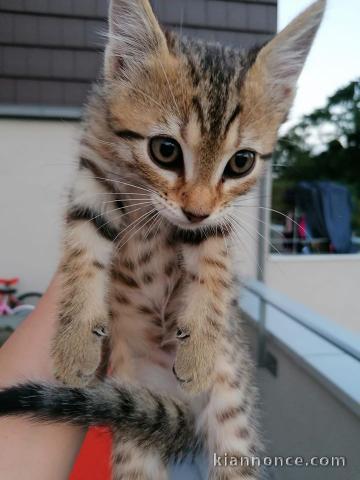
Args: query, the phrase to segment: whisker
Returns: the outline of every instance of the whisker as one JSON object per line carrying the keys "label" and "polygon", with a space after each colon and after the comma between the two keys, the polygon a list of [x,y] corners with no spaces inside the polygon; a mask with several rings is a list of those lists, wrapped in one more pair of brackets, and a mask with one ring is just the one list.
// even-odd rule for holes
{"label": "whisker", "polygon": [[[273,245],[271,241],[262,234],[255,228],[254,229],[255,233],[266,241],[270,247],[271,246],[279,255],[280,253],[277,248]],[[239,225],[241,223],[239,222],[244,223],[248,226],[253,227],[251,224],[242,219],[238,219],[235,217],[233,217],[234,221]]]}
{"label": "whisker", "polygon": [[287,215],[277,210],[267,207],[265,207],[257,205],[247,205],[231,204],[236,207],[240,207],[247,208],[245,207],[254,208],[258,208],[267,210],[278,214],[286,218],[296,225],[297,226],[302,229],[303,227]]}
{"label": "whisker", "polygon": [[150,100],[156,105],[164,112],[165,111],[164,106],[159,103],[159,102],[142,90],[136,87],[129,85],[128,86],[129,88],[144,96],[146,99]]}
{"label": "whisker", "polygon": [[220,224],[220,229],[222,236],[224,240],[226,251],[227,253],[227,257],[229,254],[229,250],[227,242],[226,236],[224,232],[224,229],[222,224]]}
{"label": "whisker", "polygon": [[263,198],[267,199],[271,198],[271,194],[265,194],[253,195],[249,196],[245,194],[242,197],[238,197],[237,201],[238,200],[242,201],[246,206],[246,203],[244,203],[248,200],[254,200],[263,199]]}
{"label": "whisker", "polygon": [[[123,213],[123,216],[129,215],[141,210],[143,210],[145,208],[144,205],[140,206],[136,205],[134,205],[130,210]],[[126,209],[130,208],[131,207],[126,207]],[[139,208],[134,208],[137,207]]]}
{"label": "whisker", "polygon": [[[105,212],[101,212],[100,214],[94,215],[96,216],[89,218],[91,219],[86,220],[87,223],[89,223],[94,220],[104,215],[104,214],[108,214],[119,210],[122,210],[123,207],[117,207],[117,208],[109,210]],[[101,228],[110,222],[108,222],[98,227]],[[110,221],[111,223],[111,220]]]}
{"label": "whisker", "polygon": [[[270,246],[279,254],[282,254],[278,250],[272,243],[272,242],[263,236],[259,231],[255,229],[255,233],[259,236],[263,238],[268,244]],[[238,223],[237,223],[240,227],[244,227],[242,228],[247,231],[248,235],[251,236],[252,239],[256,241],[257,239],[251,233],[251,232],[246,229],[245,226]],[[287,272],[282,268],[280,264],[278,265],[277,266],[278,270],[285,276],[287,276]],[[264,274],[264,273],[257,261],[256,262],[262,274]],[[251,224],[247,224],[248,226]]]}
{"label": "whisker", "polygon": [[[112,180],[113,182],[118,183],[125,185],[142,190],[148,192],[153,193],[157,193],[156,190],[155,190],[151,188],[140,187],[140,186],[132,184],[118,180]],[[115,173],[111,173],[116,176],[121,176]]]}
{"label": "whisker", "polygon": [[173,91],[172,91],[170,83],[167,75],[163,65],[159,57],[158,60],[162,69],[165,78],[168,86],[169,91],[172,97],[173,101],[178,113],[179,117],[181,117],[181,113],[177,102],[176,101]]}
{"label": "whisker", "polygon": [[[151,215],[150,218],[145,218],[142,220],[146,220],[145,224],[141,225],[138,229],[129,236],[125,242],[121,243],[117,249],[118,252],[131,238],[132,238],[143,228],[151,221],[152,221],[153,217]],[[148,215],[153,214],[156,209],[153,210],[153,211],[148,214]],[[127,233],[132,233],[130,232],[129,232]]]}
{"label": "whisker", "polygon": [[[156,191],[152,189],[149,189],[132,184],[128,183],[118,180],[116,180],[104,177],[94,176],[89,176],[85,178],[94,179],[96,179],[108,181],[116,184],[120,184],[129,186],[135,188],[151,193],[156,193]],[[117,175],[115,174],[113,173],[113,175]]]}
{"label": "whisker", "polygon": [[156,237],[159,231],[160,227],[162,224],[164,220],[164,219],[161,215],[160,217],[157,229],[155,233],[155,235]]}
{"label": "whisker", "polygon": [[[129,196],[131,197],[136,195],[141,196],[146,198],[146,197],[150,198],[150,196],[149,194],[145,194],[136,192],[111,192],[113,193],[108,192],[108,194],[110,194],[120,196],[125,196],[123,197]],[[97,193],[100,194],[101,194],[101,192]],[[105,192],[102,194],[106,194]]]}
{"label": "whisker", "polygon": [[146,212],[138,218],[136,219],[119,232],[116,236],[114,240],[114,242],[118,239],[120,235],[125,234],[123,233],[130,229],[130,233],[132,231],[134,226],[138,223],[145,217],[145,218],[156,210],[154,207],[153,209],[148,212]]}
{"label": "whisker", "polygon": [[151,195],[142,193],[134,192],[96,192],[94,193],[88,193],[89,196],[98,195],[110,195],[121,196],[134,195],[138,195],[150,198],[150,196]]}
{"label": "whisker", "polygon": [[[256,221],[257,222],[259,222],[265,225],[269,225],[267,224],[269,223],[263,220],[262,220],[256,216],[254,216],[248,213],[242,211],[240,214],[242,216],[244,215],[249,218]],[[237,216],[236,218],[238,218]]]}
{"label": "whisker", "polygon": [[227,217],[232,227],[232,230],[241,246],[245,251],[246,254],[251,258],[253,258],[259,270],[263,273],[263,270],[258,262],[256,254],[254,250],[250,250],[250,254],[245,239],[243,242],[243,239],[240,234],[240,233],[237,228],[241,228],[246,233],[254,240],[254,239],[249,233],[245,227],[241,225],[238,227],[236,226],[230,217]]}
{"label": "whisker", "polygon": [[[128,199],[124,198],[118,198],[119,194],[115,192],[96,192],[94,193],[81,194],[81,198],[85,198],[90,197],[90,198],[96,195],[114,195],[115,197],[114,199],[105,201],[100,199],[99,202],[101,205],[105,205],[119,201],[128,203],[132,201],[136,202],[141,201],[152,203],[151,199],[150,201],[150,196],[146,194],[139,194],[145,196],[141,198],[132,198]],[[62,204],[65,208],[69,206],[69,201],[68,197],[67,197],[63,199]]]}
{"label": "whisker", "polygon": [[298,223],[290,217],[287,215],[277,210],[267,207],[261,207],[263,206],[259,207],[259,208],[267,210],[273,212],[282,216],[285,218],[286,218],[301,229],[303,229],[303,227]]}
{"label": "whisker", "polygon": [[153,220],[153,221],[150,225],[150,226],[144,236],[145,239],[147,239],[149,234],[150,234],[150,232],[156,223],[160,215],[160,214],[161,213],[157,212],[154,217]]}
{"label": "whisker", "polygon": [[[151,200],[147,200],[139,198],[137,199],[131,199],[127,200],[125,199],[119,200],[120,199],[109,200],[101,203],[103,204],[107,204],[114,203],[120,201],[123,203],[127,202],[126,203],[128,204],[130,202],[135,202],[130,205],[123,205],[127,208],[129,206],[134,205],[147,204],[151,204],[152,202]],[[139,203],[140,202],[142,203]]]}
{"label": "whisker", "polygon": [[[112,222],[111,218],[110,220],[109,220],[101,225],[95,230],[98,231],[105,226]],[[125,211],[122,215],[123,216],[129,215],[129,213],[135,213],[137,210],[133,210],[131,211],[126,213]],[[116,241],[118,237],[123,231],[122,229],[116,236],[113,241],[114,242]],[[116,208],[118,209],[114,209],[114,211],[116,210],[120,210],[123,208],[121,207]],[[131,224],[125,228],[125,230],[131,226]],[[138,210],[141,210],[144,207],[140,207]],[[99,216],[93,217],[96,218],[102,215],[97,215]],[[131,223],[134,223],[138,220],[135,220],[135,221]],[[89,221],[91,221],[90,219]]]}

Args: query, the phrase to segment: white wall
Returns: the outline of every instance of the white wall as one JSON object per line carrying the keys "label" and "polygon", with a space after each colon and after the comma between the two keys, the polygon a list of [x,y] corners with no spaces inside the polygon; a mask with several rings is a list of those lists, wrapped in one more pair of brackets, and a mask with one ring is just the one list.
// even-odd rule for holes
{"label": "white wall", "polygon": [[0,276],[17,276],[21,277],[20,290],[44,290],[57,265],[62,207],[66,198],[64,190],[66,179],[70,177],[75,165],[79,124],[75,122],[16,120],[0,120]]}
{"label": "white wall", "polygon": [[267,266],[267,282],[268,286],[281,292],[341,325],[355,332],[360,332],[360,254],[355,255],[323,255],[301,256],[273,255],[268,257]]}

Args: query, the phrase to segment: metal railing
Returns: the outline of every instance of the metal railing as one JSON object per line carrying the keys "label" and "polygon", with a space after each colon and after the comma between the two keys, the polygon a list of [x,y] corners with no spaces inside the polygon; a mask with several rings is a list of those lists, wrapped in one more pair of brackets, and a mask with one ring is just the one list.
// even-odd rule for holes
{"label": "metal railing", "polygon": [[256,281],[249,283],[243,283],[243,287],[258,297],[260,301],[259,320],[259,337],[258,341],[259,349],[259,364],[261,365],[266,357],[265,346],[266,348],[266,306],[268,305],[274,308],[305,328],[317,335],[345,353],[349,355],[360,362],[360,345],[356,345],[355,341],[353,342],[341,337],[332,331],[331,327],[322,326],[311,321],[306,313],[302,313],[293,308],[289,305],[281,304],[281,300],[275,298],[277,294],[270,291],[263,283]]}

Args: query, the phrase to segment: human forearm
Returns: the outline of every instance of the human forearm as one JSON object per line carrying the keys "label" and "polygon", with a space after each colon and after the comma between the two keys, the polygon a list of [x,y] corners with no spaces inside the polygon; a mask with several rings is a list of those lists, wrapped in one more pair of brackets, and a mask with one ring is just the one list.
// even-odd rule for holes
{"label": "human forearm", "polygon": [[[56,425],[36,424],[30,420],[19,418],[10,418],[0,420],[0,477],[9,480],[67,480],[74,460],[83,440],[84,433],[81,429],[66,425]],[[0,350],[0,386],[3,387],[31,379],[53,381],[52,368],[50,357],[50,343],[56,324],[55,305],[59,282],[55,279],[35,310],[14,333]]]}

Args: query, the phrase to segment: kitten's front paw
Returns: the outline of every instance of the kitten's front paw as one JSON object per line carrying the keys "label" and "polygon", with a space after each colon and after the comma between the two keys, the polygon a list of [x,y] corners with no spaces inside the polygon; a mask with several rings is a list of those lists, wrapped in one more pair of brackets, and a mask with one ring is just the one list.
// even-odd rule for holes
{"label": "kitten's front paw", "polygon": [[73,386],[86,386],[93,382],[96,378],[96,373],[101,361],[103,340],[107,334],[106,328],[103,324],[99,324],[92,328],[88,324],[86,327],[61,329],[56,334],[53,345],[53,350],[52,354],[54,363],[54,372],[55,378],[65,384]]}
{"label": "kitten's front paw", "polygon": [[179,383],[182,389],[190,393],[195,394],[205,391],[212,385],[216,353],[216,347],[215,343],[200,337],[194,334],[190,334],[184,329],[179,329],[177,336],[179,343],[173,370],[173,372]]}

